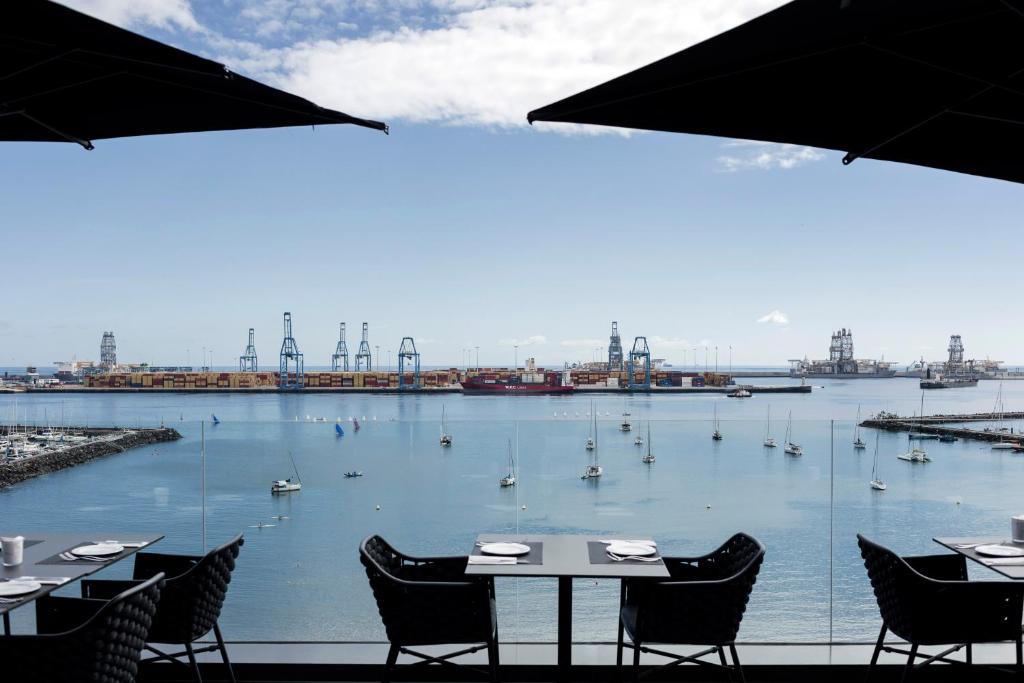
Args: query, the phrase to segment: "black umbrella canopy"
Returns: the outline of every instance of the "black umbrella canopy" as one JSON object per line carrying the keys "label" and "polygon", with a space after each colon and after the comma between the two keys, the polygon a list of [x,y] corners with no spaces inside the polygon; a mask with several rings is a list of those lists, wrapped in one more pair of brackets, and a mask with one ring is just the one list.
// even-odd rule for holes
{"label": "black umbrella canopy", "polygon": [[387,131],[384,123],[352,117],[234,73],[222,65],[109,24],[47,0],[17,0],[0,8],[0,140],[77,142],[90,150],[95,139],[172,133],[346,123]]}
{"label": "black umbrella canopy", "polygon": [[754,20],[659,61],[530,113],[528,120],[582,123],[807,145],[846,152],[844,164],[861,157],[889,160],[1024,183],[1024,0],[795,0]]}

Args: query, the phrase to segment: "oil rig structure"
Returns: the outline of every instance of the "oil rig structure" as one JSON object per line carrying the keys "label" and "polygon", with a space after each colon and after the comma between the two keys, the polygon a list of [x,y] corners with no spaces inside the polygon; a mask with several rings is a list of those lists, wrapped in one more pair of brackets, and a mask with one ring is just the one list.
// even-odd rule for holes
{"label": "oil rig structure", "polygon": [[248,343],[244,353],[239,358],[239,372],[258,372],[258,366],[257,355],[254,343],[254,328],[249,328],[248,333]]}
{"label": "oil rig structure", "polygon": [[117,366],[116,347],[115,337],[113,331],[105,331],[102,336],[100,351],[100,367],[107,371],[111,371]]}
{"label": "oil rig structure", "polygon": [[303,356],[292,334],[292,321],[290,312],[285,312],[283,321],[284,335],[280,353],[279,371],[280,375],[279,382],[279,388],[283,390],[301,390],[304,386],[304,379]]}
{"label": "oil rig structure", "polygon": [[339,340],[337,344],[335,352],[332,356],[332,363],[331,365],[332,371],[349,371],[349,355],[346,340],[346,322],[340,322]]}

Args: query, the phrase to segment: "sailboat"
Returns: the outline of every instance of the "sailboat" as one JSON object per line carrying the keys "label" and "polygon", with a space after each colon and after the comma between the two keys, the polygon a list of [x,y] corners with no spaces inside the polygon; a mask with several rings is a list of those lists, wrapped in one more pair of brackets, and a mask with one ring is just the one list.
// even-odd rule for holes
{"label": "sailboat", "polygon": [[335,424],[335,427],[336,435],[340,437],[340,436],[344,436],[344,431],[340,424]]}
{"label": "sailboat", "polygon": [[359,431],[361,426],[358,420],[359,419],[353,418],[353,430],[357,432]]}
{"label": "sailboat", "polygon": [[882,491],[886,490],[887,486],[885,482],[881,480],[878,474],[878,456],[879,434],[876,430],[876,440],[872,472],[872,478],[870,482],[871,489]]}
{"label": "sailboat", "polygon": [[619,427],[620,431],[625,432],[631,431],[631,424],[629,420],[630,414],[626,409],[625,401],[624,404],[623,420]]}
{"label": "sailboat", "polygon": [[795,456],[802,456],[803,452],[802,447],[792,441],[792,415],[790,410],[787,424],[784,451],[788,454]]}
{"label": "sailboat", "polygon": [[932,461],[927,455],[926,451],[918,447],[913,447],[909,452],[897,455],[897,458],[906,461],[916,463],[926,463]]}
{"label": "sailboat", "polygon": [[297,491],[301,489],[301,480],[292,454],[289,450],[288,454],[295,472],[295,482],[290,478],[283,480],[277,480],[272,482],[271,490],[271,494],[289,493]]}
{"label": "sailboat", "polygon": [[859,404],[857,414],[855,428],[855,437],[853,443],[854,449],[862,449],[866,448],[866,444],[863,441],[860,434],[861,409]]}
{"label": "sailboat", "polygon": [[651,449],[650,425],[648,421],[647,430],[647,450],[646,454],[642,458],[642,462],[649,464],[655,462],[655,457]]}
{"label": "sailboat", "polygon": [[220,424],[220,421],[215,414],[211,414],[212,422],[215,425]]}
{"label": "sailboat", "polygon": [[[996,431],[1004,433],[1008,430],[1002,426],[1004,408],[1002,396],[1002,383],[1000,383],[995,406],[993,411],[998,414],[997,427]],[[1001,440],[991,445],[992,450],[1014,450],[1019,444],[1011,441]]]}
{"label": "sailboat", "polygon": [[776,442],[773,437],[770,436],[771,430],[770,407],[769,404],[767,413],[766,428],[765,436],[763,444],[765,448],[776,448],[777,446]]}
{"label": "sailboat", "polygon": [[634,445],[639,446],[643,446],[644,444],[644,439],[643,435],[637,435],[634,440]]}
{"label": "sailboat", "polygon": [[452,435],[448,433],[446,423],[445,405],[442,405],[442,411],[440,431],[440,445],[443,447],[450,447],[452,444]]}
{"label": "sailboat", "polygon": [[593,437],[589,439],[587,449],[592,451],[592,461],[587,467],[581,477],[583,479],[597,478],[603,475],[603,468],[598,464],[597,443],[597,438],[596,434],[597,428],[597,418],[596,414],[592,409],[593,421]]}
{"label": "sailboat", "polygon": [[590,433],[586,441],[585,446],[586,450],[594,450],[596,447],[596,414],[594,411],[594,405],[592,401],[590,414],[592,417],[592,422],[590,422]]}
{"label": "sailboat", "polygon": [[510,487],[516,485],[515,468],[515,464],[511,439],[508,439],[508,447],[509,467],[508,474],[500,478],[499,483],[500,487]]}
{"label": "sailboat", "polygon": [[719,422],[717,416],[717,404],[714,404],[714,420],[713,424],[714,428],[712,438],[715,441],[719,441],[723,439],[722,435],[719,428]]}

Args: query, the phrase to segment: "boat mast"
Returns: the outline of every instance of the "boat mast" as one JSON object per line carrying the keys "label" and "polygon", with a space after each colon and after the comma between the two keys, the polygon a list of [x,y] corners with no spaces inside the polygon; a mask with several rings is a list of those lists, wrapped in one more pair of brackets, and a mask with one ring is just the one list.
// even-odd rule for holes
{"label": "boat mast", "polygon": [[291,451],[288,451],[289,457],[293,466],[293,470],[295,471],[297,481],[301,484],[301,478],[297,469],[297,467],[292,454]]}

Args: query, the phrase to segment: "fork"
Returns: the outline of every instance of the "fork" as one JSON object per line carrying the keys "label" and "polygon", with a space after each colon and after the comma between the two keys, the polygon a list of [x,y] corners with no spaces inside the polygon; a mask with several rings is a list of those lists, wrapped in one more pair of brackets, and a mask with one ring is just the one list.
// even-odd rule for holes
{"label": "fork", "polygon": [[614,561],[622,561],[631,560],[645,562],[662,562],[660,557],[629,556],[621,556],[608,552],[607,551],[607,556]]}

